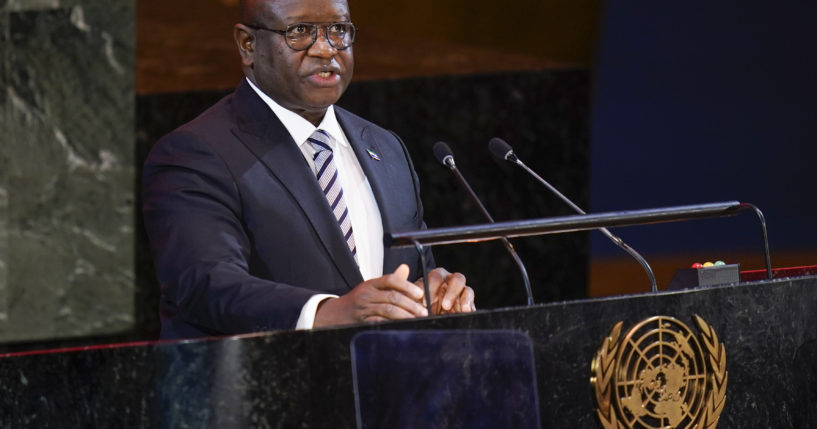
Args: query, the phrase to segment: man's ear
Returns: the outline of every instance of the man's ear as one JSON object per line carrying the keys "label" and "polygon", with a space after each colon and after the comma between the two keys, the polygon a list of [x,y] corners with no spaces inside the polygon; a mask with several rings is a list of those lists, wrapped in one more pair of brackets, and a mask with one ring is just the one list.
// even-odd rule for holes
{"label": "man's ear", "polygon": [[237,45],[238,50],[241,57],[242,65],[245,67],[252,67],[254,62],[255,44],[255,36],[252,30],[246,26],[239,23],[234,26],[234,39]]}

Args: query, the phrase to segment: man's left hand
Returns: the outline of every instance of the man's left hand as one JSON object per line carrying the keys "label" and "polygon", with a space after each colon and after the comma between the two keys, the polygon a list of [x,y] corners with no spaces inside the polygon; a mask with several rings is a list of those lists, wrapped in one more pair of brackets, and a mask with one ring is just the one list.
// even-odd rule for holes
{"label": "man's left hand", "polygon": [[[428,273],[429,285],[433,314],[441,314],[464,313],[476,311],[474,301],[475,295],[473,289],[466,285],[466,279],[464,275],[460,273],[451,273],[443,268],[436,268]],[[423,279],[421,278],[414,283],[423,288]],[[425,297],[423,297],[422,302],[425,306]]]}

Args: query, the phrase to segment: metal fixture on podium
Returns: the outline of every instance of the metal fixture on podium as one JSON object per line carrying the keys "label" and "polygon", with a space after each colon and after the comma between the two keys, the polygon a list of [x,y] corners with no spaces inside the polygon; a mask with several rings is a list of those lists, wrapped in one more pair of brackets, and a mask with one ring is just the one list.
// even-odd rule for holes
{"label": "metal fixture on podium", "polygon": [[[567,216],[460,226],[384,234],[384,244],[388,247],[415,247],[422,256],[424,246],[471,243],[517,237],[524,237],[582,231],[605,228],[686,221],[699,219],[735,216],[744,211],[753,211],[760,220],[767,278],[772,280],[772,270],[766,223],[762,212],[753,204],[731,201],[725,202],[592,214]],[[422,259],[423,271],[427,273],[426,261]],[[427,303],[430,315],[430,299]]]}

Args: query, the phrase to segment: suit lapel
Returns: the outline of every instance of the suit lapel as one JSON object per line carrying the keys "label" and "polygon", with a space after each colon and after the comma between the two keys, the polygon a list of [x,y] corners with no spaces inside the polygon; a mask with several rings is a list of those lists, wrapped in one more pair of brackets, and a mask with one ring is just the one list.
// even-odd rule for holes
{"label": "suit lapel", "polygon": [[[413,168],[398,137],[335,105],[336,116],[347,137],[368,180],[380,211],[384,233],[394,232],[408,229],[415,229],[422,225],[421,204],[418,199],[416,189],[411,186]],[[411,266],[416,255],[413,249],[392,249],[384,246],[383,263],[384,273],[393,271],[399,264],[408,262]],[[415,278],[422,276],[418,259],[412,271]],[[406,217],[413,215],[408,209],[414,209],[413,219]]]}
{"label": "suit lapel", "polygon": [[368,124],[362,124],[353,116],[346,111],[335,106],[335,111],[338,121],[343,129],[369,182],[380,212],[384,232],[390,231],[390,208],[395,207],[390,198],[391,193],[387,191],[394,188],[391,183],[394,175],[389,173],[390,166],[394,160],[376,159],[385,153],[379,146],[376,138],[370,131]]}
{"label": "suit lapel", "polygon": [[308,220],[316,232],[329,256],[333,261],[350,289],[363,281],[358,267],[342,236],[336,220],[330,209],[313,173],[300,150],[286,129],[277,117],[245,81],[236,90],[234,106],[237,116],[237,126],[231,131],[269,170],[286,189],[302,210],[303,214]]}

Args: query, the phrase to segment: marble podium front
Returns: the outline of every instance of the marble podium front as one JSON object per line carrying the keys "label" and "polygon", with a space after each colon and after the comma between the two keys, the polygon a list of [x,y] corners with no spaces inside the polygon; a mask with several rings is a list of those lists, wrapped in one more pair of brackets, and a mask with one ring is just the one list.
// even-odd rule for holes
{"label": "marble podium front", "polygon": [[359,332],[373,330],[519,330],[532,340],[542,428],[598,428],[589,378],[591,359],[614,324],[620,321],[630,325],[655,315],[672,316],[691,325],[693,315],[699,315],[715,329],[727,352],[728,390],[719,428],[817,428],[817,298],[817,276],[794,279],[782,279],[692,290],[575,301],[486,311],[474,314],[303,332],[279,332],[206,340],[102,346],[57,352],[8,355],[0,358],[0,427],[356,427],[350,340]]}

